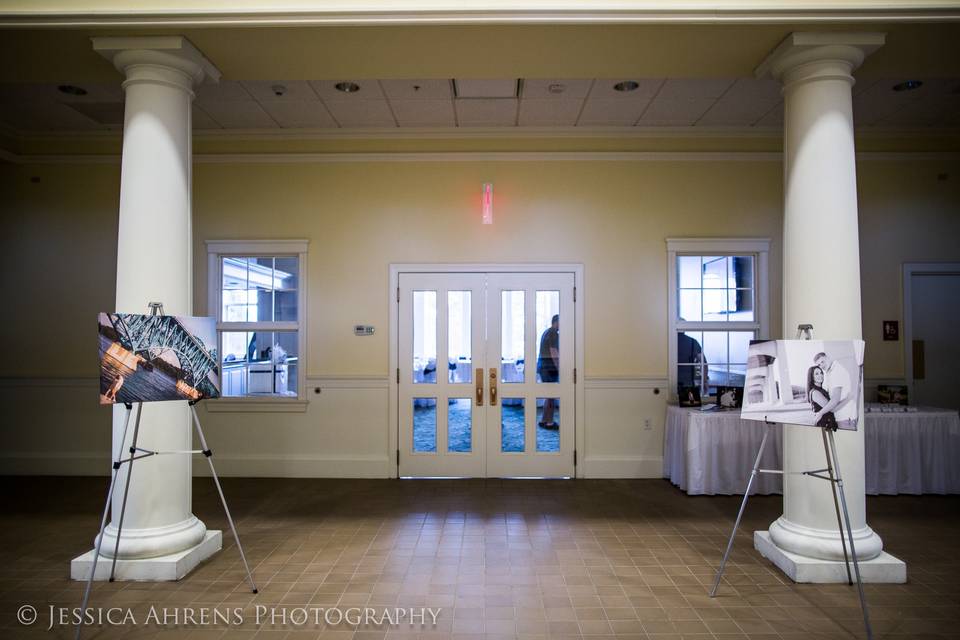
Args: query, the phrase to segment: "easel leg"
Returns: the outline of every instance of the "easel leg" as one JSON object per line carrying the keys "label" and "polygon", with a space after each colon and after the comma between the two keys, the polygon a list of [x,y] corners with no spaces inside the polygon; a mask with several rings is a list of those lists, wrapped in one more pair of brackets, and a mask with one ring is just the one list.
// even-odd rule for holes
{"label": "easel leg", "polygon": [[[102,544],[108,514],[111,506],[113,493],[118,472],[120,465],[119,459],[123,457],[122,446],[126,436],[133,407],[129,407],[127,412],[121,442],[121,450],[118,456],[118,460],[113,463],[111,478],[105,505],[102,516],[101,524],[94,551],[94,555],[92,564],[85,588],[82,604],[80,610],[85,611],[88,605]],[[78,624],[75,636],[76,640],[80,639],[82,629],[82,625]]]}
{"label": "easel leg", "polygon": [[129,447],[130,458],[123,496],[121,510],[118,525],[115,546],[111,564],[111,570],[109,580],[112,583],[115,579],[115,571],[122,529],[132,473],[134,459],[138,442],[139,427],[143,404],[141,401],[138,405],[134,431],[130,448]]}
{"label": "easel leg", "polygon": [[190,404],[193,420],[200,442],[203,452],[208,461],[213,479],[214,481],[233,535],[235,540],[253,593],[258,593],[258,589],[255,583],[244,552],[233,520],[231,515],[217,474],[212,461],[212,452],[208,447],[194,406]]}
{"label": "easel leg", "polygon": [[769,430],[765,429],[757,455],[751,473],[738,514],[723,557],[710,593],[710,597],[714,597],[718,588],[720,582],[733,545],[736,533],[738,529],[754,482],[759,472],[760,461],[765,448]]}
{"label": "easel leg", "polygon": [[841,513],[837,495],[837,489],[831,456],[826,433],[827,428],[821,428],[828,473],[830,480],[831,493],[833,498],[843,552],[846,570],[848,578],[848,585],[853,585],[853,578],[851,574],[850,563],[847,551],[846,541],[844,535],[844,529],[841,517]]}
{"label": "easel leg", "polygon": [[842,505],[850,549],[857,581],[859,596],[868,640],[872,640],[873,636],[868,614],[868,610],[853,537],[852,530],[839,464],[833,432],[834,431],[828,430],[829,437],[830,449],[833,460],[833,467],[836,473],[836,479],[840,500]]}

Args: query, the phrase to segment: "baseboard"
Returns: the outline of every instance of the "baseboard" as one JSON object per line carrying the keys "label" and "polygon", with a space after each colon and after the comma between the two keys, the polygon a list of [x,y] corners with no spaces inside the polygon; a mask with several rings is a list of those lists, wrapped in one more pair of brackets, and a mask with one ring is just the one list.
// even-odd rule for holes
{"label": "baseboard", "polygon": [[583,460],[582,476],[579,472],[577,477],[592,478],[606,478],[610,479],[627,478],[653,479],[662,477],[663,467],[662,456],[634,456],[588,455]]}
{"label": "baseboard", "polygon": [[112,467],[108,451],[96,452],[59,453],[55,452],[6,452],[0,453],[0,475],[21,476],[108,476]]}

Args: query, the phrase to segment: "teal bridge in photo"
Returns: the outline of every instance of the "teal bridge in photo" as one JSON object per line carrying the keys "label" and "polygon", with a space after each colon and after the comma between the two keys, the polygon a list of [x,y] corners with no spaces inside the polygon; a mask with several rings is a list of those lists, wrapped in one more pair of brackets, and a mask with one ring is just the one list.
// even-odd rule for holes
{"label": "teal bridge in photo", "polygon": [[165,351],[172,351],[179,361],[184,380],[206,397],[216,397],[218,393],[208,377],[211,371],[217,372],[216,349],[208,350],[203,343],[183,327],[175,316],[127,314],[110,314],[109,317],[123,347],[151,362]]}

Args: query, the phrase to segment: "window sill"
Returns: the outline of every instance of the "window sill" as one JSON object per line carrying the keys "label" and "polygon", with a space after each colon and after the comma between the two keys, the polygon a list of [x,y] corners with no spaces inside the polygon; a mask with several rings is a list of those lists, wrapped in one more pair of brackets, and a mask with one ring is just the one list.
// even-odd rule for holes
{"label": "window sill", "polygon": [[302,413],[307,411],[309,402],[305,400],[286,398],[220,398],[203,403],[209,413]]}

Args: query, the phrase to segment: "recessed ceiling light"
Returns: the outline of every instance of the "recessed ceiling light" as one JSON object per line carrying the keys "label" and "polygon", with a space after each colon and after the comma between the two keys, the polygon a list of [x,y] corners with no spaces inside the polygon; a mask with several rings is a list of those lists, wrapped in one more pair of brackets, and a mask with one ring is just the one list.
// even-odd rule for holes
{"label": "recessed ceiling light", "polygon": [[65,94],[75,96],[82,96],[87,95],[88,91],[81,87],[73,85],[58,85],[58,91]]}
{"label": "recessed ceiling light", "polygon": [[613,86],[614,90],[621,92],[627,92],[636,90],[639,86],[638,82],[632,81],[624,81],[618,83]]}
{"label": "recessed ceiling light", "polygon": [[901,92],[906,91],[910,91],[918,89],[923,85],[923,82],[918,80],[909,80],[897,84],[892,87],[893,91]]}
{"label": "recessed ceiling light", "polygon": [[360,86],[353,82],[340,82],[335,85],[336,90],[346,93],[352,93],[356,92],[360,90]]}
{"label": "recessed ceiling light", "polygon": [[565,84],[559,83],[555,83],[548,86],[548,92],[552,94],[562,94],[567,88]]}

